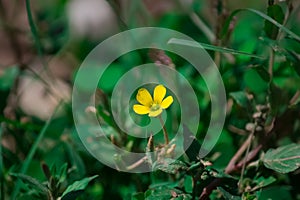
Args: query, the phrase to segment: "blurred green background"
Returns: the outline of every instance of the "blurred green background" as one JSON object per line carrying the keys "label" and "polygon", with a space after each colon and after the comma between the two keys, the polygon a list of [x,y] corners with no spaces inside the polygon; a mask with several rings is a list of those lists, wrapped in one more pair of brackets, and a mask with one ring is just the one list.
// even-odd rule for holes
{"label": "blurred green background", "polygon": [[[212,163],[212,168],[222,173],[235,153],[253,131],[251,127],[255,124],[255,136],[249,151],[263,143],[263,147],[252,161],[253,166],[232,174],[238,181],[243,173],[242,191],[222,190],[215,190],[209,198],[214,199],[230,199],[234,198],[253,199],[300,199],[299,170],[286,174],[275,172],[263,165],[260,158],[268,149],[299,142],[300,122],[300,39],[300,5],[298,0],[275,1],[199,0],[76,0],[13,1],[5,0],[0,2],[0,108],[1,158],[0,163],[1,177],[1,199],[55,199],[59,197],[65,199],[191,199],[192,194],[200,196],[202,189],[210,183],[210,179],[197,184],[193,181],[191,176],[181,175],[170,175],[162,170],[156,170],[152,173],[138,174],[123,173],[105,166],[90,155],[81,142],[74,126],[71,105],[72,86],[81,63],[95,46],[114,34],[133,28],[149,26],[169,28],[184,33],[200,43],[211,45],[208,52],[218,67],[224,82],[228,101],[226,122],[221,136],[213,150],[205,159]],[[110,99],[113,88],[121,76],[133,67],[145,63],[163,61],[148,48],[131,52],[118,58],[107,70],[99,82],[96,98],[99,120],[107,129],[107,134],[110,139],[122,148],[137,152],[145,151],[147,140],[126,136],[117,128],[111,115]],[[203,79],[186,60],[169,52],[159,52],[163,58],[171,61],[170,65],[186,77],[197,93],[201,114],[196,140],[201,143],[208,127],[210,116],[210,99]],[[174,117],[166,123],[167,129],[172,134],[178,127],[178,107],[183,105],[175,104],[169,111]],[[139,124],[147,124],[149,119],[147,115],[142,117],[131,114]],[[282,30],[267,20],[268,16],[284,26]],[[157,146],[164,141],[161,133],[155,140]],[[86,85],[94,72],[90,71],[86,75]],[[188,165],[192,162],[184,156],[180,159]],[[229,48],[227,53],[221,47]],[[195,192],[193,187],[201,191]],[[267,133],[273,134],[270,138]]]}

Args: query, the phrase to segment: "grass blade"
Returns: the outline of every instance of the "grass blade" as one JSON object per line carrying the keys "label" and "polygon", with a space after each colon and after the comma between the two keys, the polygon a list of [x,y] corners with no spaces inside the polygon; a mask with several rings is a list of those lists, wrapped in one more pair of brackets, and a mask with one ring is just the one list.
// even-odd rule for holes
{"label": "grass blade", "polygon": [[38,36],[38,33],[34,23],[32,14],[30,6],[30,4],[29,0],[26,0],[26,6],[27,16],[30,28],[33,38],[35,42],[36,47],[38,52],[38,54],[41,58],[43,56],[42,45]]}
{"label": "grass blade", "polygon": [[[26,173],[36,151],[38,147],[39,142],[40,143],[44,136],[54,116],[57,112],[60,107],[61,103],[61,101],[56,108],[52,115],[47,121],[38,135],[37,139],[36,140],[30,150],[23,164],[19,173],[22,174],[26,174]],[[19,179],[16,183],[16,185],[12,193],[11,199],[15,200],[19,192],[20,188],[20,185],[21,183]]]}
{"label": "grass blade", "polygon": [[265,59],[263,57],[245,52],[240,51],[224,47],[221,47],[207,44],[203,43],[199,43],[195,41],[186,40],[182,39],[172,38],[168,41],[168,44],[172,44],[188,46],[193,47],[199,48],[203,48],[207,50],[215,51],[223,53],[229,53],[235,55],[239,55],[248,56],[261,59]]}
{"label": "grass blade", "polygon": [[257,10],[248,8],[250,9],[238,9],[232,12],[232,13],[227,19],[224,25],[224,27],[221,33],[222,37],[223,36],[227,33],[230,23],[235,15],[239,14],[238,13],[246,11],[251,12],[257,15],[270,22],[279,28],[286,33],[291,37],[300,42],[300,36],[299,36],[291,31],[290,30],[267,15]]}

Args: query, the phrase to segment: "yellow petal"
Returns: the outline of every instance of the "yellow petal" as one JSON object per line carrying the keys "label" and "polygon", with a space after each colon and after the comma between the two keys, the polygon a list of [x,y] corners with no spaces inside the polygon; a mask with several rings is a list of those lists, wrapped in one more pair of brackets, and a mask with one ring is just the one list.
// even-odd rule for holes
{"label": "yellow petal", "polygon": [[158,104],[160,104],[162,101],[166,94],[166,89],[163,85],[159,85],[155,87],[154,92],[154,102]]}
{"label": "yellow petal", "polygon": [[142,105],[135,104],[133,107],[134,112],[141,115],[146,114],[148,114],[150,112],[150,108]]}
{"label": "yellow petal", "polygon": [[173,97],[171,96],[169,96],[163,100],[161,104],[161,106],[163,109],[167,109],[173,102]]}
{"label": "yellow petal", "polygon": [[149,114],[147,115],[150,117],[155,117],[161,114],[163,110],[162,109],[161,107],[160,109],[153,111],[150,110]]}
{"label": "yellow petal", "polygon": [[151,96],[147,89],[143,88],[139,89],[137,94],[136,97],[137,101],[143,105],[149,107],[150,107],[153,101]]}

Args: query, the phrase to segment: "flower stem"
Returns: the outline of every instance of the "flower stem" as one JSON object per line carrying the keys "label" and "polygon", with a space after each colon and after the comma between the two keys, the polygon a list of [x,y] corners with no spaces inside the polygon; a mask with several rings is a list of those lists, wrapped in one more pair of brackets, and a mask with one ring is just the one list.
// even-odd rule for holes
{"label": "flower stem", "polygon": [[169,143],[169,139],[167,131],[163,120],[160,114],[158,117],[162,126],[164,135],[165,144],[168,145]]}

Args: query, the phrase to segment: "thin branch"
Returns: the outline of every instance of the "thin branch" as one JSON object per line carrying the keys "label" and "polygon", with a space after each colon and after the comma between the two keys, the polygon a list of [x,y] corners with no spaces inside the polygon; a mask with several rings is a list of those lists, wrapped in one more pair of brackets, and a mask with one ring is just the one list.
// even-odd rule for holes
{"label": "thin branch", "polygon": [[232,169],[234,170],[229,173],[233,173],[231,172],[241,169],[244,164],[248,164],[250,162],[255,158],[262,148],[263,146],[263,144],[259,144],[258,146],[251,151],[250,152],[247,157],[248,158],[245,158],[242,160],[237,164],[235,169]]}
{"label": "thin branch", "polygon": [[300,96],[300,90],[297,90],[297,91],[294,95],[289,102],[289,105],[291,105],[295,104]]}
{"label": "thin branch", "polygon": [[203,33],[212,44],[216,39],[216,36],[215,35],[212,31],[203,21],[195,12],[193,12],[189,15],[191,19],[194,23]]}
{"label": "thin branch", "polygon": [[247,139],[242,145],[232,158],[228,164],[225,170],[225,173],[229,174],[230,173],[231,173],[236,166],[236,164],[238,160],[243,154],[244,153],[251,142],[252,138],[252,134],[250,134]]}
{"label": "thin branch", "polygon": [[144,163],[147,159],[147,156],[144,156],[144,157],[132,164],[126,167],[127,170],[131,170],[139,166]]}
{"label": "thin branch", "polygon": [[255,128],[253,128],[253,130],[249,136],[249,141],[250,141],[247,147],[245,158],[245,161],[242,166],[241,175],[240,179],[238,183],[239,188],[241,189],[243,179],[244,175],[244,173],[246,165],[248,158],[251,145],[252,140],[255,132]]}
{"label": "thin branch", "polygon": [[269,65],[268,70],[271,80],[272,80],[273,76],[273,70],[275,58],[275,52],[273,48],[271,48],[270,51]]}
{"label": "thin branch", "polygon": [[222,179],[218,178],[217,178],[213,180],[209,185],[204,188],[199,198],[199,200],[205,200],[209,198],[209,196],[216,187],[218,187],[222,181]]}

